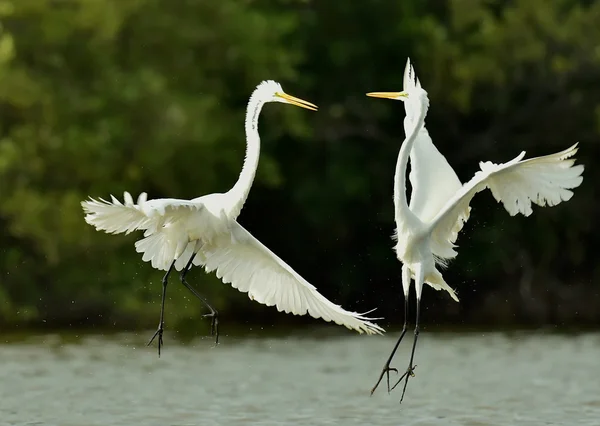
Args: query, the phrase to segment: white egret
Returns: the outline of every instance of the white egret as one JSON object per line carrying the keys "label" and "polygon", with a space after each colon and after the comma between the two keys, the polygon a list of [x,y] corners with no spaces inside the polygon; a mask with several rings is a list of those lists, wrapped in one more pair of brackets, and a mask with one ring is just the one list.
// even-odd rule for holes
{"label": "white egret", "polygon": [[[389,366],[395,353],[407,330],[408,298],[411,280],[415,280],[416,298],[416,320],[412,350],[408,368],[391,389],[394,389],[404,378],[404,386],[400,402],[404,396],[409,377],[414,376],[414,355],[419,332],[420,304],[423,284],[426,283],[435,289],[447,291],[454,300],[458,301],[456,294],[444,280],[436,265],[445,268],[449,260],[457,256],[455,241],[470,213],[469,203],[476,193],[488,188],[496,200],[502,203],[511,216],[520,213],[528,217],[532,212],[531,204],[554,206],[571,198],[573,194],[570,190],[579,186],[582,181],[583,165],[574,166],[577,143],[565,150],[558,153],[524,160],[525,151],[507,163],[480,162],[480,169],[469,182],[462,184],[444,157],[433,144],[423,124],[430,104],[427,93],[421,86],[408,59],[405,69],[402,92],[371,92],[367,96],[397,100],[405,102],[406,116],[404,123],[406,137],[399,152],[394,180],[394,196],[396,231],[394,237],[397,242],[394,248],[398,258],[402,263],[402,282],[405,300],[405,321],[401,334],[382,370],[378,380],[371,393],[375,391],[386,373],[389,393],[389,372],[398,370]],[[408,205],[406,193],[406,171],[410,155],[411,169],[409,177],[412,188],[411,200]]]}
{"label": "white egret", "polygon": [[164,307],[168,277],[173,268],[180,272],[180,282],[208,307],[210,313],[204,316],[212,317],[211,333],[215,335],[218,344],[218,322],[217,311],[184,278],[194,264],[204,266],[206,272],[216,271],[217,277],[243,292],[247,292],[250,299],[269,306],[276,306],[278,310],[297,315],[308,314],[315,318],[331,321],[362,333],[380,334],[384,331],[363,314],[347,311],[325,298],[308,282],[240,225],[236,220],[249,193],[258,164],[260,152],[260,139],[257,127],[259,114],[264,104],[268,102],[281,102],[316,111],[316,105],[286,94],[279,83],[270,80],[261,82],[255,89],[248,102],[245,125],[247,144],[245,160],[239,178],[233,187],[225,193],[210,194],[190,200],[174,199],[161,199],[147,200],[146,193],[142,193],[135,204],[129,192],[124,193],[124,204],[111,195],[111,201],[90,199],[81,203],[85,213],[86,222],[108,233],[129,233],[136,230],[144,230],[144,238],[135,243],[136,251],[143,254],[142,261],[150,261],[153,267],[164,271],[159,326],[147,345],[158,335],[158,353],[160,357],[164,324]]}

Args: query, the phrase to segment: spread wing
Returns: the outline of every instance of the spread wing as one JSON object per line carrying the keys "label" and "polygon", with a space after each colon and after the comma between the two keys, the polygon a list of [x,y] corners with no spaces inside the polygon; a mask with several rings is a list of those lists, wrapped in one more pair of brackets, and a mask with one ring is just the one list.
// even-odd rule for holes
{"label": "spread wing", "polygon": [[314,318],[321,318],[327,322],[331,321],[362,333],[373,334],[382,334],[384,330],[362,314],[347,311],[331,302],[319,293],[315,287],[308,282],[234,220],[231,225],[231,234],[215,238],[212,242],[202,246],[196,264],[203,264],[207,272],[216,271],[216,275],[225,283],[229,283],[242,292],[247,292],[251,299],[268,306],[276,306],[278,310],[297,315],[308,314]]}
{"label": "spread wing", "polygon": [[454,254],[446,258],[456,257],[456,253],[452,248],[457,236],[453,230],[476,193],[489,188],[497,201],[502,203],[509,214],[513,216],[520,213],[528,217],[532,212],[532,203],[542,206],[553,206],[570,199],[574,193],[569,189],[577,188],[582,182],[583,165],[573,166],[576,159],[572,158],[577,152],[577,143],[569,148],[558,153],[534,158],[522,161],[525,151],[509,162],[502,164],[496,164],[489,162],[480,162],[481,170],[454,195],[440,212],[429,224],[433,244],[444,247]]}
{"label": "spread wing", "polygon": [[133,231],[139,229],[146,229],[149,225],[151,221],[141,208],[147,200],[147,193],[141,193],[135,205],[129,192],[124,192],[124,203],[122,203],[111,194],[111,202],[101,198],[97,200],[93,198],[80,203],[85,213],[85,221],[96,228],[112,234],[123,233],[128,234]]}
{"label": "spread wing", "polygon": [[[130,193],[124,192],[124,204],[111,195],[111,201],[101,199],[97,200],[92,198],[81,203],[85,214],[85,221],[97,229],[113,234],[120,233],[128,234],[136,230],[144,230],[144,238],[135,243],[136,251],[143,254],[143,261],[151,261],[153,267],[162,270],[167,270],[173,260],[178,259],[188,244],[188,237],[186,232],[177,232],[177,224],[186,224],[191,216],[201,211],[204,207],[202,202],[176,199],[159,199],[147,201],[146,193],[140,194],[136,203],[134,203]],[[169,229],[172,225],[173,229]]]}

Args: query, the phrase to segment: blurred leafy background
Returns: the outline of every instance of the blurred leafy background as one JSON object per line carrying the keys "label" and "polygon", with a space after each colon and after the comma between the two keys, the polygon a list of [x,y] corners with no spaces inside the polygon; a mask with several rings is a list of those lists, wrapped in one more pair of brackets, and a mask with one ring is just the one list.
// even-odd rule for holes
{"label": "blurred leafy background", "polygon": [[[132,245],[139,235],[113,236],[98,232],[84,222],[80,200],[147,191],[150,197],[188,198],[229,189],[240,170],[245,148],[243,125],[246,100],[257,83],[266,78],[280,81],[287,92],[318,104],[318,113],[272,104],[265,107],[260,124],[263,147],[257,178],[239,221],[329,298],[349,309],[363,311],[376,307],[385,327],[403,321],[400,265],[392,251],[393,214],[392,181],[397,154],[402,141],[404,109],[400,103],[366,98],[365,91],[401,89],[405,59],[410,56],[432,103],[426,123],[434,141],[465,182],[478,169],[478,160],[507,161],[525,149],[529,156],[550,154],[580,141],[579,161],[586,165],[584,181],[570,201],[553,208],[536,208],[532,217],[510,217],[488,192],[475,197],[471,218],[459,238],[460,254],[445,273],[446,281],[458,290],[461,304],[427,288],[423,320],[428,323],[462,325],[600,325],[598,239],[599,202],[594,190],[599,176],[593,160],[600,152],[600,2],[577,0],[373,0],[352,2],[304,0],[0,0],[0,327],[5,328],[106,327],[116,329],[154,327],[158,317],[162,273],[143,262]],[[227,324],[293,324],[299,320],[258,304],[197,267],[189,280],[215,304]],[[208,330],[202,309],[173,278],[167,301],[167,326]]]}

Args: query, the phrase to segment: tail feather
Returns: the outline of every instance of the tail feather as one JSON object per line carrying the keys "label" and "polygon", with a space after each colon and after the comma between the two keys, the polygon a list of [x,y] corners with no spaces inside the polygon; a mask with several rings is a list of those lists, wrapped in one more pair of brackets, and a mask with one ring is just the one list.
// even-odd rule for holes
{"label": "tail feather", "polygon": [[449,293],[453,300],[460,302],[455,292],[444,280],[441,274],[438,270],[435,270],[435,273],[430,275],[426,277],[425,282],[434,289],[439,291],[443,290]]}

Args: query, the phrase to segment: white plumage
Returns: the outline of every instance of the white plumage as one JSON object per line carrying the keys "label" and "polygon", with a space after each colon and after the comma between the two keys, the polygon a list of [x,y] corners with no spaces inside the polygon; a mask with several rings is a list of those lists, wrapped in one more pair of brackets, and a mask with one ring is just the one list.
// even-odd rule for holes
{"label": "white plumage", "polygon": [[[382,333],[382,329],[362,314],[347,311],[327,299],[280,258],[254,237],[234,219],[221,220],[218,216],[213,216],[205,206],[205,201],[162,199],[146,201],[146,193],[141,193],[137,204],[133,204],[131,195],[125,191],[123,204],[111,196],[112,202],[92,199],[83,203],[86,214],[85,220],[97,229],[112,233],[129,233],[135,230],[145,230],[144,238],[135,243],[136,250],[143,254],[143,260],[151,262],[154,268],[167,271],[175,259],[175,270],[182,270],[193,253],[198,253],[192,263],[197,266],[204,266],[206,272],[216,271],[217,277],[242,292],[248,293],[249,298],[268,306],[274,306],[280,311],[297,315],[308,314],[313,317],[331,321],[363,333]],[[211,194],[212,202],[218,202],[218,194]]]}
{"label": "white plumage", "polygon": [[332,303],[319,293],[314,286],[309,283],[239,224],[235,221],[231,226],[232,236],[237,243],[231,244],[226,235],[221,235],[205,246],[201,252],[207,272],[216,271],[217,277],[241,291],[246,292],[251,299],[268,306],[276,306],[279,311],[300,315],[307,313],[314,318],[322,318],[361,332],[374,333],[382,330],[364,321],[369,319],[357,313],[350,313]]}
{"label": "white plumage", "polygon": [[[410,162],[410,169],[409,178],[412,190],[409,206],[409,210],[418,218],[420,222],[427,223],[434,219],[449,199],[461,189],[462,185],[457,175],[446,159],[435,146],[424,124],[418,130],[409,158]],[[434,237],[431,249],[437,263],[443,267],[447,266],[445,259],[453,257],[457,254],[453,249],[453,245],[449,246],[438,242]],[[403,87],[405,91],[421,88],[420,82],[416,77],[408,58],[404,76]],[[404,121],[405,134],[408,135],[418,117],[413,103],[404,102],[406,114]],[[460,213],[449,237],[454,242],[470,214],[470,208],[468,204]],[[454,292],[448,287],[446,289],[457,302],[458,300]],[[435,284],[429,282],[435,289],[442,289]]]}
{"label": "white plumage", "polygon": [[[147,200],[146,194],[142,193],[135,204],[130,194],[125,191],[123,204],[111,195],[111,201],[92,199],[82,202],[86,222],[108,233],[129,233],[136,230],[144,230],[144,238],[136,242],[135,246],[144,261],[149,261],[154,268],[167,271],[163,284],[166,288],[166,279],[172,267],[182,272],[182,282],[190,288],[184,279],[189,261],[196,265],[203,265],[207,272],[216,271],[218,277],[243,292],[247,292],[250,298],[284,312],[299,315],[309,314],[313,317],[331,321],[362,333],[381,334],[384,330],[362,314],[347,311],[328,300],[288,265],[255,238],[236,221],[249,192],[258,164],[260,149],[260,141],[257,127],[259,114],[264,103],[272,101],[282,102],[314,110],[317,106],[284,93],[280,85],[272,81],[265,81],[258,85],[248,104],[246,119],[247,151],[240,177],[232,189],[223,194],[212,194],[190,200],[168,199]],[[160,351],[164,305],[158,330]],[[194,292],[200,298],[210,307],[204,299]]]}
{"label": "white plumage", "polygon": [[457,222],[462,220],[464,213],[475,194],[489,188],[496,201],[501,202],[511,216],[522,214],[527,217],[533,213],[532,203],[541,206],[554,206],[563,201],[568,201],[573,195],[572,189],[578,187],[583,179],[581,175],[584,169],[583,165],[574,166],[575,161],[572,157],[577,153],[577,142],[567,149],[558,153],[524,160],[524,151],[512,160],[503,164],[495,164],[491,162],[480,162],[480,170],[449,200],[435,217],[428,224],[434,246],[439,247],[440,252],[451,253],[451,255],[445,255],[443,260],[455,257],[457,253],[453,250],[457,235],[453,230]]}
{"label": "white plumage", "polygon": [[[573,157],[577,151],[577,144],[559,153],[523,160],[525,152],[505,164],[481,162],[480,169],[469,182],[462,185],[451,166],[433,144],[424,124],[429,104],[427,92],[423,90],[408,59],[405,69],[403,82],[404,92],[372,92],[369,96],[405,101],[406,116],[404,123],[406,136],[399,153],[394,181],[394,197],[396,228],[394,249],[398,258],[402,263],[402,281],[405,298],[405,315],[408,310],[407,303],[411,279],[415,280],[417,303],[415,337],[409,366],[394,387],[401,381],[405,380],[401,401],[409,378],[414,374],[413,360],[419,329],[419,316],[422,287],[425,282],[435,289],[447,291],[454,300],[459,301],[453,289],[448,286],[436,266],[445,267],[448,261],[457,255],[455,243],[460,231],[470,215],[470,201],[476,193],[489,188],[496,200],[502,204],[511,216],[520,213],[528,217],[532,212],[532,204],[553,206],[570,199],[573,194],[571,190],[582,183],[583,164],[575,166]],[[388,374],[388,391],[389,381],[390,364],[396,350],[406,331],[407,320],[405,316],[404,328],[372,392],[377,388],[384,374]],[[406,194],[406,174],[409,158],[411,163],[411,171],[409,177],[413,192],[409,205]]]}

